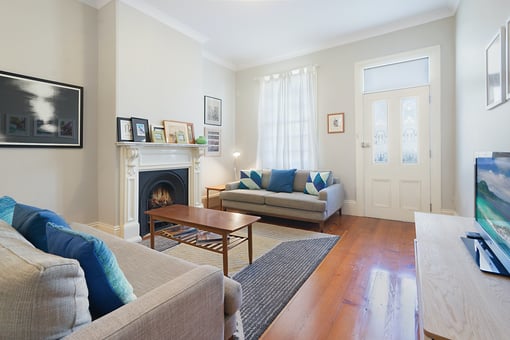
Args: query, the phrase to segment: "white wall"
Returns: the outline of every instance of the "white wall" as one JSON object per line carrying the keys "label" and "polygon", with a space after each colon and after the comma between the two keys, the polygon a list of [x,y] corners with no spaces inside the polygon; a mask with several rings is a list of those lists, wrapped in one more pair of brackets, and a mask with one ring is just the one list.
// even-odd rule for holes
{"label": "white wall", "polygon": [[[255,78],[271,73],[289,70],[298,67],[313,64],[318,64],[318,101],[319,129],[318,136],[320,152],[319,157],[319,168],[332,170],[344,183],[348,200],[355,201],[356,170],[355,165],[355,151],[358,146],[355,142],[354,91],[354,65],[358,62],[398,53],[437,45],[441,46],[442,94],[442,136],[443,140],[442,153],[442,209],[454,209],[454,185],[455,109],[454,94],[455,66],[454,35],[455,21],[453,17],[441,20],[318,52],[286,61],[257,67],[236,73],[237,105],[236,140],[243,157],[240,162],[244,168],[254,167],[256,161],[258,86]],[[327,134],[327,113],[345,112],[345,134]]]}
{"label": "white wall", "polygon": [[99,17],[100,36],[99,41],[100,94],[99,115],[100,146],[98,150],[99,160],[99,221],[115,225],[119,224],[119,175],[118,171],[119,151],[115,145],[116,139],[116,117],[138,117],[148,119],[150,124],[161,125],[163,120],[174,120],[194,123],[195,136],[203,135],[203,98],[205,94],[223,99],[223,141],[226,146],[221,158],[203,158],[203,185],[224,183],[228,178],[228,173],[224,171],[225,164],[224,157],[229,154],[233,144],[234,99],[234,73],[202,58],[201,44],[178,32],[161,22],[121,2],[111,2],[100,10]]}
{"label": "white wall", "polygon": [[[234,163],[232,154],[236,150],[235,139],[236,135],[235,126],[236,117],[235,106],[235,72],[234,72],[206,59],[203,59],[203,95],[211,96],[222,99],[222,112],[221,141],[222,145],[221,156],[217,157],[205,157],[202,166],[202,183],[205,187],[230,182],[234,180]],[[200,124],[200,128],[195,130],[196,135],[204,135],[204,124]],[[203,123],[203,105],[202,108],[202,121]]]}
{"label": "white wall", "polygon": [[476,151],[510,151],[510,139],[509,135],[510,119],[510,102],[505,103],[489,111],[485,109],[485,49],[500,27],[505,25],[506,20],[510,17],[510,2],[506,0],[462,0],[457,12],[456,31],[456,44],[457,54],[456,58],[457,108],[457,145],[456,194],[457,200],[456,204],[459,215],[474,216],[474,178],[473,157]]}
{"label": "white wall", "polygon": [[96,159],[97,134],[96,130],[97,80],[97,33],[96,10],[77,1],[57,0],[36,1],[30,0],[0,0],[0,40],[2,44],[0,63],[0,70],[71,84],[84,86],[83,138],[84,142],[84,149],[34,148],[0,148],[0,195],[10,195],[19,202],[51,209],[61,214],[68,220],[87,222],[94,220],[97,216]]}

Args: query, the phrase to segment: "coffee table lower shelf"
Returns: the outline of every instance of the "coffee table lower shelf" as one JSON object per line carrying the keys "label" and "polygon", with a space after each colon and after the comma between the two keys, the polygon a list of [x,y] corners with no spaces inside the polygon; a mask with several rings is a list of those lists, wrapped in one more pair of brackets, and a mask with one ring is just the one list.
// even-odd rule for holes
{"label": "coffee table lower shelf", "polygon": [[[197,241],[196,237],[197,233],[192,233],[181,235],[173,235],[172,233],[162,230],[155,233],[155,234],[178,242],[193,246],[200,248],[206,249],[218,253],[223,254],[223,244],[222,240],[217,241],[213,242],[202,243]],[[248,237],[233,234],[229,234],[229,238],[228,242],[227,251],[237,246],[246,241],[248,241]]]}

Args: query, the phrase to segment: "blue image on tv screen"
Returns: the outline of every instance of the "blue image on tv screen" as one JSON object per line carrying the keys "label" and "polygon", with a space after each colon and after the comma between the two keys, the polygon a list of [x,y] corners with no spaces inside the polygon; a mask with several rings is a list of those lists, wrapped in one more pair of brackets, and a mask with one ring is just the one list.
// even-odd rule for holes
{"label": "blue image on tv screen", "polygon": [[476,187],[475,217],[479,224],[490,237],[507,256],[510,257],[510,153],[507,157],[485,157],[477,158],[476,175],[477,180]]}

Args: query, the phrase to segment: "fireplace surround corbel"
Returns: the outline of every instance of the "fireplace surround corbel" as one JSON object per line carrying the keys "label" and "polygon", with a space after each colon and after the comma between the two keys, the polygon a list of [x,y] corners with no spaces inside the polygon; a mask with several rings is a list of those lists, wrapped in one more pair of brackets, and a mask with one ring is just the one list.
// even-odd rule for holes
{"label": "fireplace surround corbel", "polygon": [[203,207],[201,196],[202,189],[200,172],[201,170],[201,161],[204,154],[205,146],[196,144],[177,144],[120,142],[116,144],[120,149],[120,169],[119,207],[120,214],[119,219],[119,223],[124,239],[135,242],[140,240],[140,227],[138,219],[139,215],[139,173],[145,171],[177,169],[185,168],[188,169],[188,205],[198,207]]}

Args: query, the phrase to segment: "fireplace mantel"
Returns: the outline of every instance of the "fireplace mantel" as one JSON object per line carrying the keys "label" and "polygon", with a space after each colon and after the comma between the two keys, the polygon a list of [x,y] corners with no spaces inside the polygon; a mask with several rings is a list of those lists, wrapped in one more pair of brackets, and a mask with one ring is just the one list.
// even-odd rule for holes
{"label": "fireplace mantel", "polygon": [[120,165],[119,169],[120,173],[120,197],[119,201],[120,207],[120,217],[119,222],[123,237],[130,241],[139,241],[140,237],[139,233],[140,229],[138,218],[139,214],[138,208],[139,198],[139,172],[147,171],[173,169],[185,168],[189,169],[189,190],[188,195],[189,199],[188,204],[191,206],[202,207],[201,194],[202,189],[200,172],[201,168],[201,160],[203,156],[206,145],[190,144],[150,143],[124,142],[118,142],[116,145],[121,149],[120,156]]}

